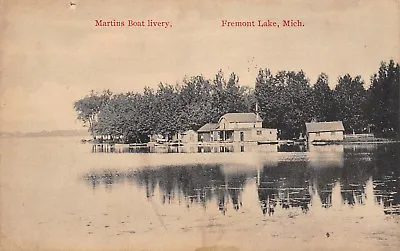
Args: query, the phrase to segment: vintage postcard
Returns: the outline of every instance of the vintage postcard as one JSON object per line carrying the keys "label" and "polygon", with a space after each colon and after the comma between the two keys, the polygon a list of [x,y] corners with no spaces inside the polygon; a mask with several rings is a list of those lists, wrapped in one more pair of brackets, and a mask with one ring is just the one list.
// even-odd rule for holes
{"label": "vintage postcard", "polygon": [[119,0],[0,0],[0,250],[145,250],[150,251],[347,250],[400,250],[400,2],[396,0],[288,0],[214,0]]}

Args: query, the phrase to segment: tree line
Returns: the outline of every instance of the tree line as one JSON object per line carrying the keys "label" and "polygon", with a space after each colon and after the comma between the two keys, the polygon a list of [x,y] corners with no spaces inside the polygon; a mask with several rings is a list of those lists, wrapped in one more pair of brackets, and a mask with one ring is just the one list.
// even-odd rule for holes
{"label": "tree line", "polygon": [[238,75],[232,72],[227,78],[222,71],[218,71],[213,79],[207,79],[202,75],[187,77],[175,85],[160,82],[156,89],[145,87],[143,92],[111,93],[108,89],[100,93],[92,91],[86,96],[76,101],[74,106],[79,118],[94,136],[106,135],[112,138],[122,138],[126,142],[147,142],[150,135],[159,134],[169,137],[189,129],[197,130],[206,123],[216,123],[221,116],[229,112],[255,112],[255,104],[258,103],[260,115],[263,119],[263,127],[278,128],[280,138],[296,138],[305,131],[305,123],[312,121],[331,121],[342,120],[347,133],[355,133],[370,132],[391,137],[399,135],[399,87],[400,71],[399,64],[392,61],[382,62],[377,72],[370,79],[369,89],[360,76],[352,76],[348,74],[339,76],[334,89],[330,88],[328,75],[324,73],[319,74],[316,82],[312,84],[303,71],[279,71],[274,76],[268,68],[259,70],[255,80],[255,89],[240,85]]}

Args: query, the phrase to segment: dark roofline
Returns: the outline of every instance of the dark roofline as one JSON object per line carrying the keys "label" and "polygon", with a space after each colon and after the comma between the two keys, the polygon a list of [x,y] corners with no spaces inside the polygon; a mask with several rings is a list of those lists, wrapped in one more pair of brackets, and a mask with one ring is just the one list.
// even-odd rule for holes
{"label": "dark roofline", "polygon": [[[208,132],[215,131],[217,128],[218,130],[219,124],[217,123],[208,123],[204,125],[197,130],[197,132]],[[208,128],[206,127],[214,127],[216,128]],[[206,128],[207,129],[203,129],[205,126]]]}
{"label": "dark roofline", "polygon": [[[263,120],[259,115],[259,114],[251,112],[242,113],[236,112],[230,112],[232,113],[227,113],[223,115],[219,118],[218,123],[220,123],[223,118],[227,120],[228,122],[233,123],[248,123],[263,122]],[[252,115],[256,116],[256,120],[254,121],[249,121],[251,122],[245,121],[235,121],[229,120],[225,117],[228,115]]]}
{"label": "dark roofline", "polygon": [[258,129],[257,128],[253,128],[254,127],[250,128],[241,128],[225,129],[216,129],[216,131],[249,131],[254,129]]}
{"label": "dark roofline", "polygon": [[321,132],[325,132],[340,131],[345,131],[341,129],[333,129],[331,130],[325,130],[311,131],[307,132],[310,133],[314,133]]}
{"label": "dark roofline", "polygon": [[328,122],[317,122],[305,123],[307,133],[324,132],[343,131],[344,131],[344,127],[342,121],[330,121]]}

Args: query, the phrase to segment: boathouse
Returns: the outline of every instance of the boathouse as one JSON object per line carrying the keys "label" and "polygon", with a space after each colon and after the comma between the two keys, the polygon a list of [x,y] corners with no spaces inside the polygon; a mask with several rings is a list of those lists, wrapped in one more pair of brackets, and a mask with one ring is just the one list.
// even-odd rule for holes
{"label": "boathouse", "polygon": [[308,142],[319,141],[343,141],[344,137],[344,127],[342,123],[342,121],[333,121],[331,122],[316,122],[306,123],[306,134]]}
{"label": "boathouse", "polygon": [[256,113],[227,113],[220,118],[217,124],[212,124],[210,123],[205,125],[198,130],[199,138],[200,142],[227,142],[231,143],[236,142],[277,142],[277,129],[262,128],[262,120],[260,116]]}

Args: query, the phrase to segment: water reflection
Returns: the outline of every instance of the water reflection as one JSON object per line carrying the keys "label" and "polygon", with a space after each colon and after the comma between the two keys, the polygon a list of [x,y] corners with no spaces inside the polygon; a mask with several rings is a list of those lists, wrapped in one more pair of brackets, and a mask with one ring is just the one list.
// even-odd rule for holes
{"label": "water reflection", "polygon": [[273,152],[284,151],[303,151],[301,150],[306,146],[302,146],[303,148],[299,148],[300,146],[279,146],[276,144],[267,144],[263,145],[251,144],[225,144],[203,145],[167,146],[169,145],[147,146],[146,145],[140,146],[131,146],[124,144],[116,144],[112,145],[108,144],[96,144],[92,146],[92,152],[95,153],[216,153],[239,152]]}
{"label": "water reflection", "polygon": [[306,162],[298,162],[284,161],[279,163],[275,166],[265,165],[259,179],[257,179],[258,187],[258,197],[261,203],[263,213],[273,214],[275,210],[275,207],[279,205],[283,209],[287,209],[291,207],[301,207],[304,212],[308,212],[308,207],[311,198],[309,180],[307,176]]}
{"label": "water reflection", "polygon": [[[339,206],[346,207],[363,206],[373,196],[375,205],[381,205],[384,213],[399,213],[400,198],[399,193],[399,144],[385,145],[346,146],[340,145],[314,147],[304,154],[298,153],[281,153],[283,157],[279,161],[273,162],[264,161],[257,164],[203,164],[151,167],[125,171],[115,170],[94,171],[85,175],[86,180],[95,190],[100,184],[109,188],[115,184],[127,181],[144,189],[145,195],[149,200],[158,199],[164,204],[180,203],[189,208],[194,204],[201,205],[205,210],[210,203],[215,203],[223,215],[229,208],[238,211],[246,201],[243,200],[243,193],[254,188],[258,198],[258,206],[262,214],[271,216],[278,210],[296,208],[305,214],[317,207],[328,208]],[[230,150],[202,147],[203,152],[221,152]],[[156,198],[157,193],[161,193],[161,198]],[[239,146],[239,151],[244,150]]]}

